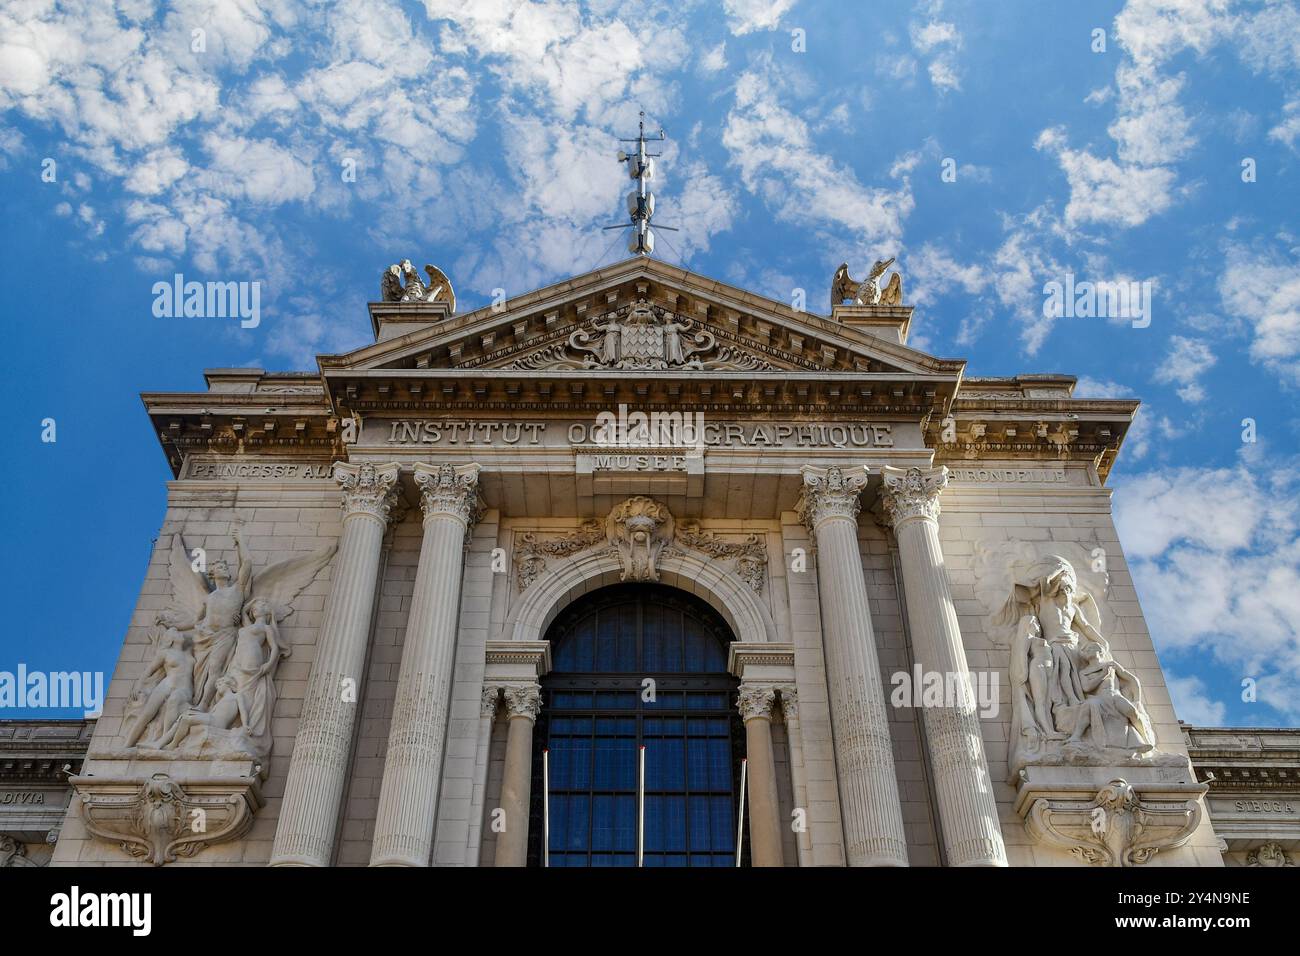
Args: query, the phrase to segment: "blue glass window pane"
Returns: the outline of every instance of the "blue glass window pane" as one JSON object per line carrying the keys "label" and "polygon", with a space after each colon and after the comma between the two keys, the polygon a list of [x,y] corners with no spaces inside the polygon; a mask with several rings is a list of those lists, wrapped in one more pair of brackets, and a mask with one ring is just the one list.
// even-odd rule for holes
{"label": "blue glass window pane", "polygon": [[730,741],[726,739],[709,738],[708,742],[709,754],[709,771],[710,789],[717,791],[729,791],[731,786],[731,754]]}
{"label": "blue glass window pane", "polygon": [[663,665],[663,651],[664,635],[660,620],[660,611],[657,606],[649,605],[642,608],[643,621],[642,626],[642,666],[645,671],[653,673],[663,672],[667,669]]}
{"label": "blue glass window pane", "polygon": [[558,798],[552,797],[550,804],[549,839],[549,847],[553,855],[564,848],[566,839],[568,817],[567,813],[568,799],[563,797]]}
{"label": "blue glass window pane", "polygon": [[718,850],[724,850],[734,853],[735,847],[734,836],[736,822],[733,813],[732,800],[730,796],[709,797],[709,803],[712,821],[713,847]]}
{"label": "blue glass window pane", "polygon": [[685,623],[684,632],[685,658],[683,670],[695,673],[701,673],[708,670],[708,659],[707,648],[709,644],[717,643],[712,638],[705,634],[698,622],[689,618]]}
{"label": "blue glass window pane", "polygon": [[549,766],[550,785],[553,790],[564,790],[569,788],[571,784],[571,775],[572,757],[570,751],[570,741],[566,739],[551,739],[548,756]]}
{"label": "blue glass window pane", "polygon": [[589,838],[590,806],[591,798],[585,794],[567,796],[568,809],[564,848],[570,850],[586,850]]}
{"label": "blue glass window pane", "polygon": [[708,798],[700,797],[692,797],[689,802],[689,830],[690,846],[693,851],[708,850],[712,849],[712,823],[711,810]]}
{"label": "blue glass window pane", "polygon": [[709,741],[696,738],[687,739],[687,788],[691,791],[702,791],[710,789],[710,761]]}
{"label": "blue glass window pane", "polygon": [[726,695],[715,693],[693,693],[687,695],[686,702],[687,709],[709,709],[718,710],[725,709],[727,705]]}
{"label": "blue glass window pane", "polygon": [[557,691],[553,694],[552,708],[557,709],[569,709],[590,708],[592,704],[592,696],[591,692]]}
{"label": "blue glass window pane", "polygon": [[684,769],[684,741],[680,738],[646,739],[646,789],[656,791],[681,790],[685,784]]}
{"label": "blue glass window pane", "polygon": [[604,710],[613,709],[636,709],[637,697],[636,692],[597,692],[595,703],[596,708]]}
{"label": "blue glass window pane", "polygon": [[619,608],[618,627],[618,670],[622,672],[633,672],[639,670],[637,656],[638,609],[634,606],[625,605]]}
{"label": "blue glass window pane", "polygon": [[647,795],[645,804],[646,824],[646,843],[647,851],[685,851],[686,845],[685,796],[657,796]]}
{"label": "blue glass window pane", "polygon": [[592,746],[590,738],[572,738],[569,743],[570,757],[571,761],[568,782],[568,789],[588,789],[591,785],[591,762]]}
{"label": "blue glass window pane", "polygon": [[636,790],[636,765],[637,751],[635,739],[603,737],[596,740],[594,786],[596,790],[606,791],[613,790]]}
{"label": "blue glass window pane", "polygon": [[612,613],[608,610],[597,615],[597,626],[595,632],[595,649],[593,670],[597,672],[611,672],[617,670],[618,644],[618,612],[616,608]]}

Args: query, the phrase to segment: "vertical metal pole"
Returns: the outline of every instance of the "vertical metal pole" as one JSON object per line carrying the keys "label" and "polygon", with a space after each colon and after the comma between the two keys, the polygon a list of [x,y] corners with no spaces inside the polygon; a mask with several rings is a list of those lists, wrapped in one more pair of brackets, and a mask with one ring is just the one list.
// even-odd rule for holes
{"label": "vertical metal pole", "polygon": [[646,747],[642,744],[639,748],[637,793],[638,804],[637,815],[637,867],[643,867],[644,847],[644,808],[645,786],[645,767]]}
{"label": "vertical metal pole", "polygon": [[740,867],[741,863],[743,844],[744,820],[747,776],[747,758],[742,758],[741,767],[740,792],[736,849],[736,868]]}
{"label": "vertical metal pole", "polygon": [[543,867],[549,867],[549,750],[544,748],[543,753],[543,844],[542,851]]}

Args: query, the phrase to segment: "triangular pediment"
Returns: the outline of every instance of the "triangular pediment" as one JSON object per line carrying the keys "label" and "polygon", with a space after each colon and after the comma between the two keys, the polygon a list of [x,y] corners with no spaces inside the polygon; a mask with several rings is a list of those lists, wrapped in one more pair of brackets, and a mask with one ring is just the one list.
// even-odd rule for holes
{"label": "triangular pediment", "polygon": [[[698,275],[654,259],[638,257],[463,315],[448,315],[425,306],[393,303],[371,304],[381,341],[347,354],[320,358],[324,370],[439,369],[466,371],[570,372],[577,370],[647,374],[699,371],[744,372],[757,376],[803,372],[960,376],[964,362],[930,356],[899,341],[912,311],[906,306],[881,306],[853,326],[834,317],[796,310],[787,304]],[[402,333],[384,338],[385,327]]]}

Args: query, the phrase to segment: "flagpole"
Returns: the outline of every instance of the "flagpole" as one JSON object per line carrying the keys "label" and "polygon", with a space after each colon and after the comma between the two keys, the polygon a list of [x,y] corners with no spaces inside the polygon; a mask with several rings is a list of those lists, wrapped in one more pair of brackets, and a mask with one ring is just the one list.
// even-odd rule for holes
{"label": "flagpole", "polygon": [[637,794],[638,803],[637,818],[637,868],[643,867],[644,849],[644,808],[645,786],[645,769],[646,747],[642,744],[639,748]]}
{"label": "flagpole", "polygon": [[741,764],[740,793],[736,849],[736,867],[741,867],[743,843],[745,800],[747,779],[747,758],[742,758]]}
{"label": "flagpole", "polygon": [[549,749],[543,749],[543,844],[542,851],[543,867],[549,867]]}

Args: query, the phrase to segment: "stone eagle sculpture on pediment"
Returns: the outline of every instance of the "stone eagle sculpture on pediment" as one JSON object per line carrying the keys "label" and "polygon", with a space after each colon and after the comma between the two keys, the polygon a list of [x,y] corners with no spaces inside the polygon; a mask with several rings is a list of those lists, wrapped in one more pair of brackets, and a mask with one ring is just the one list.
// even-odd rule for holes
{"label": "stone eagle sculpture on pediment", "polygon": [[158,612],[152,633],[153,652],[127,703],[124,728],[126,748],[164,751],[186,751],[265,758],[271,749],[271,722],[275,702],[274,671],[291,650],[279,631],[279,623],[293,612],[292,603],[333,557],[336,545],[276,562],[256,572],[237,528],[232,533],[238,559],[234,572],[225,560],[214,561],[204,570],[188,553],[180,534],[173,535],[167,563],[172,603]]}

